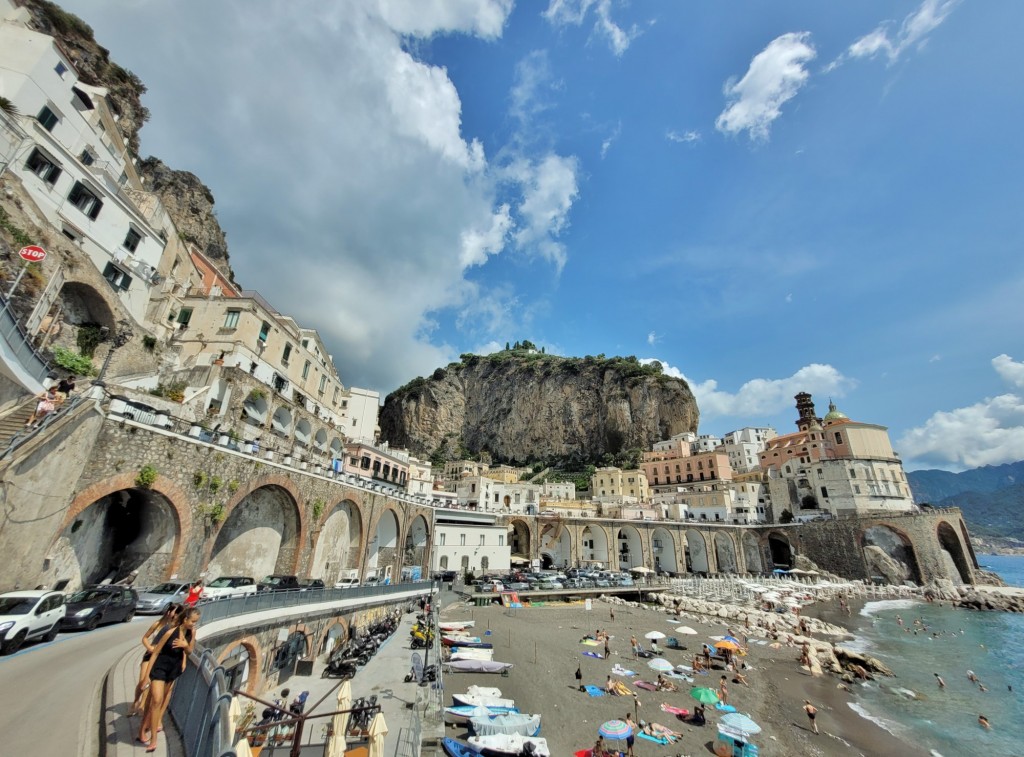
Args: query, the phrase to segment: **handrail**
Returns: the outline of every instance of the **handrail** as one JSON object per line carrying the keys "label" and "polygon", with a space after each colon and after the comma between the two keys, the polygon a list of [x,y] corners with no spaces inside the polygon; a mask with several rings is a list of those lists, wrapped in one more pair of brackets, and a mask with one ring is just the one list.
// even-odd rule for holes
{"label": "handrail", "polygon": [[[53,412],[47,414],[32,428],[17,432],[10,440],[7,447],[0,451],[0,460],[4,459],[21,446],[42,433],[61,418],[67,416],[87,398],[87,394],[76,394],[69,400],[58,405]],[[18,405],[19,409],[29,402],[38,402],[37,398]]]}
{"label": "handrail", "polygon": [[42,384],[51,370],[51,366],[34,346],[12,310],[10,300],[0,295],[0,334],[23,369]]}

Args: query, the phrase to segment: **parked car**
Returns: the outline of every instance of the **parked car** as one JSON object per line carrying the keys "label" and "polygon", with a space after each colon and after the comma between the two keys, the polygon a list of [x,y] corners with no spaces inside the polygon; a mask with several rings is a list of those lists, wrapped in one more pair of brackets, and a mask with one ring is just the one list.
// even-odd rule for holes
{"label": "parked car", "polygon": [[334,583],[334,589],[352,588],[360,586],[359,579],[356,577],[350,577],[346,578],[342,578]]}
{"label": "parked car", "polygon": [[5,655],[17,652],[26,641],[37,639],[52,641],[58,633],[66,611],[63,595],[57,592],[47,591],[17,591],[0,594],[0,653]]}
{"label": "parked car", "polygon": [[257,583],[254,578],[242,576],[222,576],[209,583],[203,588],[202,599],[219,599],[234,596],[257,593]]}
{"label": "parked car", "polygon": [[316,590],[321,590],[326,587],[322,579],[304,579],[299,581],[299,587],[301,591]]}
{"label": "parked car", "polygon": [[301,588],[297,576],[291,575],[277,575],[267,575],[257,586],[257,591],[280,591],[297,590]]}
{"label": "parked car", "polygon": [[83,629],[90,632],[102,623],[129,622],[133,619],[137,608],[138,596],[134,589],[116,586],[95,586],[76,592],[66,598],[66,613],[61,625],[61,629]]}
{"label": "parked car", "polygon": [[607,579],[603,578],[599,578],[594,582],[596,588],[608,588],[612,585]]}
{"label": "parked car", "polygon": [[138,602],[136,610],[140,614],[162,614],[171,603],[182,603],[188,594],[191,583],[176,582],[166,582],[147,589],[141,590],[138,595]]}
{"label": "parked car", "polygon": [[530,590],[531,586],[530,584],[524,581],[513,581],[506,586],[507,591],[516,591],[514,592],[522,591],[526,591]]}

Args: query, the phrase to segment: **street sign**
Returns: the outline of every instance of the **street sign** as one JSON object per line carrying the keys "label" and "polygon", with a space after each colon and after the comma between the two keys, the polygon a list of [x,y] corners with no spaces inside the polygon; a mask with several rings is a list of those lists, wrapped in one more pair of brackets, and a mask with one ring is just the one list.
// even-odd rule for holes
{"label": "street sign", "polygon": [[46,252],[41,246],[31,245],[22,248],[19,252],[19,256],[23,259],[29,262],[42,262],[46,257]]}

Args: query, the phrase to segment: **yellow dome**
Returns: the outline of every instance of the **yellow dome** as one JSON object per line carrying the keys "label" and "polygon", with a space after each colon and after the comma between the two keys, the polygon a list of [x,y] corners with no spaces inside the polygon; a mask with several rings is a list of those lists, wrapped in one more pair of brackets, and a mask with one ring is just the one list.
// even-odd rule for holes
{"label": "yellow dome", "polygon": [[823,420],[827,423],[831,421],[845,420],[849,419],[847,415],[837,409],[836,405],[830,399],[829,407],[829,411],[825,416]]}

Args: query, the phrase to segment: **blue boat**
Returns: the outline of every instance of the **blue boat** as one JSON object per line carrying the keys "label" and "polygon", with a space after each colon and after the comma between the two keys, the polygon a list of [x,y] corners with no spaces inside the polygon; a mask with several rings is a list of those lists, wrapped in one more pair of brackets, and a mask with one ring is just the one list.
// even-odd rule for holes
{"label": "blue boat", "polygon": [[467,745],[452,738],[447,737],[442,740],[442,746],[446,754],[450,757],[480,757],[480,753],[472,749]]}
{"label": "blue boat", "polygon": [[490,717],[513,713],[519,713],[519,708],[512,706],[455,705],[444,708],[444,723],[456,725],[467,725],[472,717]]}

